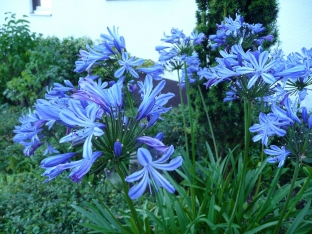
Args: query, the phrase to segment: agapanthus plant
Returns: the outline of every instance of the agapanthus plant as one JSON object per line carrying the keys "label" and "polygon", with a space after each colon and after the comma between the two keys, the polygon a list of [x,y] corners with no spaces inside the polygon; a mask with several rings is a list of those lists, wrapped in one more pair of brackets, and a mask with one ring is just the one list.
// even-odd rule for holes
{"label": "agapanthus plant", "polygon": [[[157,190],[162,186],[171,193],[175,191],[172,185],[159,172],[152,168],[171,171],[177,169],[182,163],[182,157],[174,158],[169,164],[165,164],[173,153],[173,146],[165,146],[160,139],[145,136],[144,132],[155,124],[157,120],[161,119],[162,114],[168,112],[172,107],[164,107],[174,94],[161,92],[167,81],[161,80],[154,88],[153,79],[159,80],[164,67],[157,65],[147,68],[139,67],[144,63],[143,59],[132,57],[126,50],[124,38],[118,35],[116,28],[108,29],[109,35],[101,35],[104,41],[93,48],[87,46],[88,51],[80,50],[80,58],[76,63],[76,72],[88,71],[86,77],[80,78],[77,88],[67,80],[64,85],[56,83],[52,88],[48,89],[45,99],[39,99],[35,105],[35,110],[20,118],[21,125],[16,127],[14,141],[25,146],[24,153],[30,157],[41,145],[48,145],[44,155],[51,154],[53,155],[43,159],[40,166],[46,171],[42,174],[47,177],[46,181],[50,181],[66,170],[70,170],[69,176],[74,182],[78,182],[88,173],[104,173],[107,169],[116,171],[123,182],[136,181],[137,173],[129,176],[127,168],[133,156],[137,156],[139,162],[144,168],[145,173],[142,182],[132,188],[129,192],[129,196],[133,199],[139,198],[144,192],[133,192],[138,186],[150,184],[155,185]],[[100,77],[92,74],[94,67],[104,67],[108,64],[116,68],[109,80],[103,82]],[[133,101],[130,94],[129,83],[134,83],[141,98],[141,102],[137,107],[133,105]],[[151,153],[144,147],[156,149],[158,158],[153,163],[149,158]],[[64,129],[62,135],[57,138],[53,131],[56,124]],[[140,75],[145,76],[144,82],[134,82]],[[58,151],[59,144],[63,144],[67,146]]]}
{"label": "agapanthus plant", "polygon": [[234,19],[230,17],[225,17],[223,22],[221,24],[217,24],[217,31],[216,35],[210,35],[209,38],[210,42],[210,46],[214,49],[216,49],[220,47],[224,47],[229,48],[233,45],[240,43],[240,44],[244,44],[244,47],[249,48],[255,46],[261,45],[265,41],[273,41],[273,35],[263,35],[265,29],[260,23],[254,24],[250,24],[244,21],[244,17],[236,13],[236,18]]}
{"label": "agapanthus plant", "polygon": [[259,117],[260,124],[254,124],[250,129],[251,132],[255,132],[258,134],[252,138],[255,141],[262,140],[262,144],[268,145],[270,137],[278,137],[279,146],[271,145],[269,149],[265,149],[264,152],[270,156],[267,161],[271,163],[279,163],[279,167],[283,166],[287,158],[298,158],[302,164],[302,162],[312,162],[311,158],[312,148],[312,115],[309,115],[306,107],[299,108],[297,103],[289,98],[286,98],[281,107],[274,104],[271,109],[273,111],[267,114],[261,113]]}
{"label": "agapanthus plant", "polygon": [[164,34],[164,38],[160,39],[165,43],[160,46],[156,46],[156,49],[159,53],[159,62],[163,64],[167,70],[172,71],[178,71],[179,76],[180,74],[179,81],[181,86],[185,88],[185,80],[187,77],[190,83],[194,83],[196,80],[194,76],[199,68],[200,62],[198,55],[194,48],[194,46],[201,44],[206,37],[203,33],[193,32],[190,36],[186,36],[183,31],[176,28],[172,28],[171,35]]}

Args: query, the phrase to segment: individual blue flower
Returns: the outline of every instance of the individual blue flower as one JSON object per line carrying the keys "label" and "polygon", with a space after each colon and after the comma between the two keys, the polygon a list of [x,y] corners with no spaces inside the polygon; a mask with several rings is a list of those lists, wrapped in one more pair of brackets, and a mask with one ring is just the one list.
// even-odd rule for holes
{"label": "individual blue flower", "polygon": [[121,107],[123,103],[122,102],[122,83],[123,79],[119,79],[117,83],[108,88],[105,87],[107,87],[107,83],[99,84],[92,80],[92,79],[85,78],[80,80],[79,84],[80,86],[80,90],[78,90],[71,96],[76,99],[88,101],[98,104],[105,112],[110,113],[111,113],[112,109],[117,107]]}
{"label": "individual blue flower", "polygon": [[30,156],[34,154],[35,150],[39,148],[39,147],[44,144],[40,140],[44,137],[44,134],[42,134],[43,130],[43,126],[47,121],[43,119],[42,118],[37,111],[33,111],[32,113],[30,110],[29,114],[23,116],[19,118],[20,126],[15,126],[15,129],[12,131],[16,134],[13,138],[13,141],[18,143],[24,146],[24,150],[23,151],[26,156]]}
{"label": "individual blue flower", "polygon": [[255,40],[256,43],[260,45],[265,41],[268,41],[273,42],[274,36],[272,35],[268,35],[266,36],[260,37],[256,39]]}
{"label": "individual blue flower", "polygon": [[54,153],[59,153],[59,151],[57,150],[52,146],[51,145],[48,141],[47,147],[43,154],[43,156],[48,155],[46,154],[50,154],[50,155]]}
{"label": "individual blue flower", "polygon": [[175,95],[172,93],[162,94],[158,95],[164,87],[166,82],[165,80],[160,81],[154,89],[155,90],[152,90],[153,86],[153,82],[151,77],[147,76],[145,79],[144,83],[142,82],[137,82],[141,89],[140,91],[143,99],[138,109],[137,119],[140,120],[147,117],[152,119],[149,120],[149,126],[151,126],[159,117],[162,113],[165,113],[171,109],[171,107],[167,108],[162,107],[167,103],[169,99],[173,97]]}
{"label": "individual blue flower", "polygon": [[264,152],[265,153],[271,156],[272,157],[267,158],[267,162],[272,163],[279,163],[278,166],[279,167],[283,166],[287,157],[290,153],[290,151],[286,150],[285,146],[283,146],[280,148],[274,145],[271,145],[270,148],[272,149],[265,149]]}
{"label": "individual blue flower", "polygon": [[263,113],[260,113],[259,118],[260,124],[255,124],[249,128],[250,132],[257,132],[258,134],[253,137],[253,141],[255,142],[261,139],[262,139],[262,144],[267,146],[268,142],[268,137],[275,135],[282,136],[286,135],[286,131],[280,127],[284,124],[278,116],[272,113],[267,114],[267,115]]}
{"label": "individual blue flower", "polygon": [[137,158],[139,162],[143,168],[139,171],[138,171],[128,176],[124,179],[128,182],[133,182],[141,180],[138,184],[134,185],[129,191],[128,194],[131,199],[137,199],[142,196],[148,185],[151,193],[151,179],[153,184],[158,191],[159,186],[165,188],[169,192],[173,194],[175,190],[168,180],[163,177],[163,175],[157,170],[170,171],[175,170],[182,165],[183,160],[181,156],[176,157],[166,164],[165,163],[170,157],[174,151],[174,147],[172,145],[166,153],[156,160],[152,162],[152,157],[150,153],[147,149],[143,148],[139,148],[137,152]]}
{"label": "individual blue flower", "polygon": [[88,51],[82,50],[80,50],[80,61],[78,61],[74,64],[76,64],[75,72],[82,72],[86,70],[90,70],[97,62],[98,61],[104,61],[108,59],[109,59],[109,57],[107,53],[104,53],[98,52],[93,49],[87,44],[86,47]]}
{"label": "individual blue flower", "polygon": [[63,110],[60,114],[60,118],[66,123],[70,125],[79,126],[83,128],[77,130],[71,131],[71,133],[60,139],[60,143],[67,142],[71,142],[75,145],[84,142],[83,147],[83,156],[87,158],[91,157],[92,151],[92,137],[95,136],[95,137],[100,136],[105,133],[101,130],[105,127],[105,125],[96,121],[97,115],[98,109],[99,111],[99,106],[94,103],[88,105],[85,110],[83,109],[74,102],[69,102],[69,109]]}
{"label": "individual blue flower", "polygon": [[194,31],[196,32],[191,33],[191,40],[193,40],[193,42],[195,45],[199,45],[203,42],[206,37],[203,33],[198,33],[198,31]]}
{"label": "individual blue flower", "polygon": [[93,152],[90,156],[89,154],[87,158],[84,154],[83,159],[76,161],[65,163],[50,167],[45,167],[43,168],[47,170],[43,173],[43,176],[47,176],[48,178],[43,182],[48,182],[67,169],[71,169],[71,174],[68,176],[72,178],[72,181],[78,183],[83,177],[89,171],[93,164],[102,154],[100,151],[95,151],[97,152]]}
{"label": "individual blue flower", "polygon": [[307,123],[308,121],[308,112],[306,107],[303,107],[302,110],[302,118],[304,123]]}
{"label": "individual blue flower", "polygon": [[298,92],[299,100],[300,102],[304,100],[308,93],[306,92],[308,91],[307,88],[303,88],[302,90]]}
{"label": "individual blue flower", "polygon": [[36,105],[35,103],[36,110],[39,114],[43,120],[46,120],[46,124],[49,128],[49,130],[51,129],[55,122],[58,122],[65,126],[70,127],[74,127],[74,126],[66,124],[60,119],[59,115],[62,110],[68,108],[68,102],[71,98],[54,98],[49,101],[44,99],[38,99]]}
{"label": "individual blue flower", "polygon": [[250,74],[252,77],[249,79],[247,88],[250,89],[256,82],[260,77],[262,78],[265,83],[271,84],[275,82],[276,78],[271,74],[270,74],[269,70],[274,66],[275,60],[268,62],[269,57],[268,56],[268,52],[264,51],[260,53],[258,51],[253,53],[251,52],[247,52],[248,58],[249,56],[249,61],[251,66],[247,66],[236,68],[236,72],[242,75],[246,74]]}
{"label": "individual blue flower", "polygon": [[164,34],[164,37],[166,38],[161,39],[162,41],[173,44],[181,44],[181,42],[182,42],[186,39],[186,35],[183,32],[183,31],[176,28],[172,28],[171,31],[171,35],[168,36]]}
{"label": "individual blue flower", "polygon": [[226,94],[226,96],[223,101],[225,102],[232,101],[237,99],[237,97],[236,93],[231,91],[227,91]]}
{"label": "individual blue flower", "polygon": [[42,160],[40,164],[40,167],[43,168],[48,168],[53,167],[66,162],[70,159],[76,155],[76,153],[74,152],[69,152],[71,153],[67,153],[56,155],[51,156]]}
{"label": "individual blue flower", "polygon": [[45,94],[45,98],[48,99],[54,99],[59,98],[57,99],[64,98],[69,98],[69,96],[67,93],[73,90],[75,90],[75,88],[72,83],[68,80],[64,80],[65,86],[61,84],[57,83],[54,83],[52,88],[49,90],[47,87],[47,93]]}
{"label": "individual blue flower", "polygon": [[296,101],[293,105],[292,103],[290,99],[291,98],[287,98],[284,100],[284,104],[286,108],[286,113],[288,117],[300,124],[301,121],[300,120],[297,116],[296,113],[298,109],[296,108],[297,104],[297,103]]}
{"label": "individual blue flower", "polygon": [[24,146],[24,147],[23,151],[24,155],[29,157],[29,156],[33,155],[38,148],[43,145],[43,143],[36,139],[34,139],[28,142],[19,142],[20,144]]}
{"label": "individual blue flower", "polygon": [[140,78],[139,77],[138,73],[131,67],[143,65],[142,64],[144,63],[144,59],[136,59],[136,57],[131,57],[130,60],[127,52],[123,52],[122,55],[122,60],[118,60],[118,62],[121,67],[115,71],[114,75],[116,78],[120,78],[125,72],[125,71],[130,73],[133,77],[138,78]]}
{"label": "individual blue flower", "polygon": [[114,25],[112,31],[108,26],[107,29],[110,35],[105,34],[101,34],[101,36],[104,40],[104,43],[105,47],[113,53],[115,53],[113,49],[114,48],[116,48],[120,54],[121,52],[122,54],[122,49],[124,49],[126,48],[125,41],[124,37],[118,35],[118,28],[116,29]]}
{"label": "individual blue flower", "polygon": [[308,119],[308,129],[311,130],[312,126],[312,115],[310,115]]}
{"label": "individual blue flower", "polygon": [[[144,136],[137,138],[137,141],[144,144],[157,150],[158,151],[165,153],[168,149],[169,147],[164,145],[162,141],[155,137],[155,138],[148,136]],[[159,135],[158,137],[160,137]]]}
{"label": "individual blue flower", "polygon": [[160,64],[156,64],[152,67],[145,68],[137,68],[136,70],[152,76],[153,78],[153,79],[157,80],[161,80],[162,79],[161,75],[164,74],[164,67]]}

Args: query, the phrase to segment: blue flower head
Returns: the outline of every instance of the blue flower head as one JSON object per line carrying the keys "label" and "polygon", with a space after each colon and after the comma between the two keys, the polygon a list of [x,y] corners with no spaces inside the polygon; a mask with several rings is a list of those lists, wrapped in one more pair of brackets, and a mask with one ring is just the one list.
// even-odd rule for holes
{"label": "blue flower head", "polygon": [[279,167],[283,166],[287,157],[290,153],[290,151],[286,150],[285,146],[283,146],[280,148],[274,145],[271,145],[270,148],[272,149],[265,149],[264,152],[265,153],[271,156],[272,157],[267,158],[267,162],[272,163],[279,163],[278,166]]}
{"label": "blue flower head", "polygon": [[168,192],[173,193],[175,190],[173,186],[170,183],[158,170],[171,171],[175,170],[182,165],[183,160],[181,156],[179,156],[173,159],[168,163],[164,163],[169,159],[172,154],[174,150],[173,146],[170,146],[166,153],[162,155],[163,156],[157,159],[158,160],[153,161],[150,153],[147,149],[143,148],[139,148],[137,152],[137,158],[143,169],[132,174],[126,177],[126,182],[134,182],[140,180],[140,182],[132,187],[129,191],[128,195],[132,199],[137,199],[141,197],[147,187],[149,187],[151,193],[151,181],[158,191],[159,186],[165,188]]}

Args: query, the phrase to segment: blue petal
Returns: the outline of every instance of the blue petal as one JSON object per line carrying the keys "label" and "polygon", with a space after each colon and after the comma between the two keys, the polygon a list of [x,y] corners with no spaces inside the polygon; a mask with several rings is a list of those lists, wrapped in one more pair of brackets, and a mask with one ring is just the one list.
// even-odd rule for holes
{"label": "blue petal", "polygon": [[173,153],[174,152],[174,148],[172,144],[167,151],[166,150],[165,154],[161,155],[163,156],[152,163],[154,163],[157,164],[166,162],[170,157]]}
{"label": "blue petal", "polygon": [[137,158],[140,164],[144,167],[150,163],[152,162],[152,157],[150,153],[147,149],[143,148],[139,148],[137,152]]}
{"label": "blue petal", "polygon": [[146,169],[144,168],[140,170],[135,172],[132,174],[126,177],[125,180],[126,181],[132,183],[130,182],[134,182],[142,178],[145,173],[146,173]]}
{"label": "blue petal", "polygon": [[119,69],[115,71],[114,76],[117,78],[119,78],[124,74],[125,68],[124,66],[120,67]]}
{"label": "blue petal", "polygon": [[128,194],[131,199],[137,199],[142,196],[142,195],[146,189],[146,188],[149,184],[149,179],[147,175],[147,173],[144,173],[142,180],[137,184],[132,187],[129,191]]}
{"label": "blue petal", "polygon": [[168,192],[173,193],[175,192],[175,189],[174,188],[167,179],[164,178],[158,171],[153,168],[151,168],[151,171],[150,171],[152,175],[151,176],[155,181],[158,185],[166,189]]}
{"label": "blue petal", "polygon": [[56,155],[48,157],[41,161],[40,166],[40,167],[44,168],[51,167],[61,164],[65,162],[76,155],[75,151],[70,153],[68,153]]}
{"label": "blue petal", "polygon": [[177,157],[173,159],[167,164],[160,164],[152,163],[151,165],[155,168],[162,170],[168,171],[172,171],[176,169],[181,166],[183,162],[183,158],[180,156]]}

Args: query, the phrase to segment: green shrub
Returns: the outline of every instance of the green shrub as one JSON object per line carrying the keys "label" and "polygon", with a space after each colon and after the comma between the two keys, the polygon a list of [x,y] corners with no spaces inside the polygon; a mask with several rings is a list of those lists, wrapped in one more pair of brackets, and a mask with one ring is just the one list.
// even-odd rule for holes
{"label": "green shrub", "polygon": [[29,60],[29,51],[34,48],[37,42],[37,38],[36,34],[31,32],[29,28],[29,21],[26,20],[27,15],[23,15],[23,19],[16,19],[16,14],[10,13],[12,12],[7,12],[5,18],[5,23],[0,28],[0,103],[4,103],[6,101],[4,96],[2,94],[6,87],[6,82],[10,80],[14,77],[20,76],[25,66]]}
{"label": "green shrub", "polygon": [[109,204],[112,208],[112,212],[116,212],[117,216],[117,210],[126,208],[122,198],[122,194],[115,190],[107,183],[103,179],[97,180],[98,184],[93,184],[92,179],[86,178],[78,184],[74,183],[64,175],[58,177],[58,179],[43,184],[44,178],[40,176],[41,170],[36,169],[33,173],[23,173],[10,175],[0,174],[0,233],[87,233],[87,229],[80,226],[79,223],[87,221],[82,215],[74,210],[71,206],[73,204],[82,204],[89,203],[94,199]]}
{"label": "green shrub", "polygon": [[7,98],[16,103],[20,103],[26,106],[31,106],[38,98],[43,97],[47,87],[51,87],[56,82],[61,83],[65,80],[69,80],[76,84],[80,76],[73,71],[79,50],[79,49],[84,48],[86,43],[91,43],[90,39],[84,38],[75,39],[71,37],[61,40],[55,37],[50,37],[46,38],[40,37],[35,48],[29,52],[29,62],[26,64],[24,69],[19,76],[13,77],[7,84],[7,88],[4,93]]}
{"label": "green shrub", "polygon": [[21,145],[15,144],[12,139],[14,135],[13,130],[14,130],[14,126],[18,124],[18,120],[22,112],[22,108],[9,105],[5,104],[0,106],[0,152],[1,158],[0,171],[12,174],[13,172],[18,173],[26,170],[27,171],[36,165],[32,164],[32,159],[26,157],[22,157],[22,149]]}

